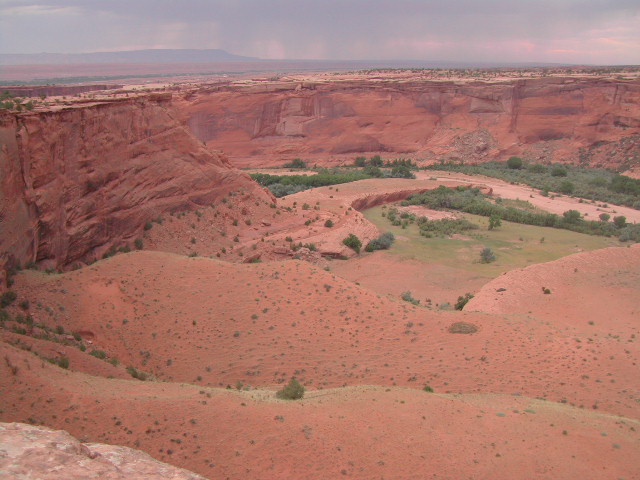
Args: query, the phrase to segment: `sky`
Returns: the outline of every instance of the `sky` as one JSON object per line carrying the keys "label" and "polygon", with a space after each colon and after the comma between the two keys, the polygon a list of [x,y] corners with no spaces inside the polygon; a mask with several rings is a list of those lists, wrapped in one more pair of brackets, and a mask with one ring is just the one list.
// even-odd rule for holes
{"label": "sky", "polygon": [[220,48],[235,54],[270,59],[401,60],[422,60],[468,62],[543,62],[585,64],[640,64],[640,0],[224,0],[0,0],[0,53],[79,53],[156,48]]}

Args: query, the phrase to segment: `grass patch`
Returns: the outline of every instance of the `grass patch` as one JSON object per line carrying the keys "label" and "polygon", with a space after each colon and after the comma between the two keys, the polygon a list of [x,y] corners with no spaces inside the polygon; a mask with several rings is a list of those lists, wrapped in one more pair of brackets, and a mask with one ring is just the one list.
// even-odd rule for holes
{"label": "grass patch", "polygon": [[[381,230],[387,230],[395,235],[396,240],[392,248],[385,254],[397,256],[401,259],[421,261],[425,263],[440,264],[459,269],[462,275],[464,271],[469,278],[485,277],[494,278],[507,271],[533,264],[551,261],[581,251],[589,251],[608,247],[621,245],[617,239],[579,233],[567,230],[521,224],[504,221],[499,228],[488,230],[489,218],[468,214],[461,214],[461,218],[480,227],[476,230],[470,230],[453,238],[445,236],[424,237],[417,223],[410,223],[406,226],[390,224],[386,216],[385,210],[380,206],[363,211],[365,217]],[[480,253],[484,247],[490,248],[496,253],[497,261],[487,264],[481,264],[479,260]]]}

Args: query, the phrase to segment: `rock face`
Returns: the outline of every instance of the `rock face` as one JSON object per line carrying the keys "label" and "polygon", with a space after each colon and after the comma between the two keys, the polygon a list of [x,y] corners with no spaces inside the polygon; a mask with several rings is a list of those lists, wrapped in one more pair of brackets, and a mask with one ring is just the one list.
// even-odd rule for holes
{"label": "rock face", "polygon": [[519,154],[533,161],[580,161],[591,164],[606,163],[640,164],[640,81],[563,78],[548,78],[489,83],[465,83],[422,81],[385,82],[379,78],[311,83],[275,82],[245,86],[225,86],[199,89],[177,102],[184,121],[198,138],[224,150],[240,166],[262,165],[297,156],[328,161],[332,155],[389,152],[396,154],[415,154],[427,158],[459,158],[478,161],[492,159],[497,156]]}
{"label": "rock face", "polygon": [[65,431],[16,423],[0,423],[0,479],[14,479],[65,480],[77,478],[110,480],[129,479],[133,478],[151,480],[205,480],[202,476],[158,461],[143,452],[126,447],[101,444],[83,444]]}
{"label": "rock face", "polygon": [[243,190],[262,198],[272,198],[246,175],[232,168],[224,156],[208,149],[177,121],[171,109],[171,95],[156,95],[68,107],[52,111],[0,115],[0,263],[38,261],[49,267],[65,266],[79,260],[89,260],[114,245],[133,240],[140,233],[145,222],[166,212],[190,209],[213,202],[231,191]]}

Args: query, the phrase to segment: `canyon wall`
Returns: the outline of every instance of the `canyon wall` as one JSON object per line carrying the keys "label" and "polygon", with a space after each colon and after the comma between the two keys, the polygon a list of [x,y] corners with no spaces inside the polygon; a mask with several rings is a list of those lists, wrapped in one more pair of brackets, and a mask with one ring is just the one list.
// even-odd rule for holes
{"label": "canyon wall", "polygon": [[0,265],[35,261],[52,268],[69,265],[78,260],[90,260],[115,244],[131,241],[140,234],[146,221],[167,212],[190,209],[213,202],[231,191],[243,190],[252,195],[266,199],[272,197],[247,176],[231,167],[225,156],[208,149],[177,121],[171,108],[171,94],[153,94],[134,98],[60,107],[46,111],[0,114]]}
{"label": "canyon wall", "polygon": [[382,77],[343,80],[327,77],[327,81],[305,82],[298,81],[256,82],[251,84],[201,87],[183,95],[175,103],[183,121],[200,140],[211,143],[226,152],[234,163],[242,167],[276,164],[295,157],[317,159],[318,163],[331,163],[346,155],[352,158],[359,154],[386,152],[388,157],[411,156],[424,159],[457,158],[467,161],[482,161],[516,154],[537,162],[561,161],[594,165],[640,165],[640,81],[575,78],[546,78],[485,83],[478,82],[388,81]]}

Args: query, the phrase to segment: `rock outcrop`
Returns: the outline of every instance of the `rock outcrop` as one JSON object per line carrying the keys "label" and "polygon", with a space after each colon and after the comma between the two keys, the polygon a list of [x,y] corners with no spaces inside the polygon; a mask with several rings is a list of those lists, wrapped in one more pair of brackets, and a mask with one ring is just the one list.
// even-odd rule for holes
{"label": "rock outcrop", "polygon": [[177,121],[171,107],[171,94],[151,94],[133,98],[74,105],[45,111],[0,115],[0,265],[36,261],[48,267],[68,266],[78,260],[90,260],[113,246],[132,240],[141,232],[145,222],[166,212],[191,209],[210,203],[232,191],[243,191],[265,199],[272,198],[246,175],[232,168],[224,155],[208,149]]}
{"label": "rock outcrop", "polygon": [[319,81],[315,83],[288,81],[202,87],[176,101],[183,120],[198,138],[224,150],[238,165],[249,166],[276,164],[283,159],[298,156],[326,163],[334,156],[378,152],[400,155],[415,155],[426,159],[459,158],[468,161],[481,161],[512,154],[524,155],[528,160],[540,162],[553,161],[580,162],[592,164],[640,164],[640,82],[636,80],[619,80],[584,78],[544,78],[484,83],[478,82],[388,81],[379,76],[359,79]]}
{"label": "rock outcrop", "polygon": [[172,466],[156,460],[147,454],[127,447],[102,444],[82,443],[65,431],[17,423],[0,423],[0,478],[5,479],[14,478],[49,480],[89,479],[112,480],[128,479],[163,480],[204,480],[204,477],[183,469]]}

